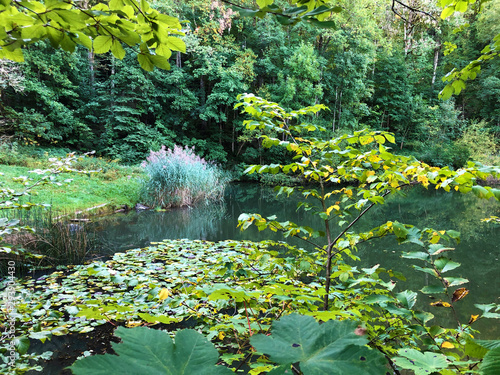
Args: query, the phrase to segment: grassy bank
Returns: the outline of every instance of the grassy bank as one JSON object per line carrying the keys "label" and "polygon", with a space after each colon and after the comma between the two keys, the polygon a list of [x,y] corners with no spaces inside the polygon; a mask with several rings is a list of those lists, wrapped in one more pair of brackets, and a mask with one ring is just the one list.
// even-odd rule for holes
{"label": "grassy bank", "polygon": [[[138,167],[123,166],[115,162],[97,158],[85,158],[74,165],[79,170],[100,170],[100,172],[87,174],[71,173],[63,173],[57,176],[62,185],[49,184],[37,187],[31,191],[29,196],[22,199],[35,203],[51,204],[53,213],[70,213],[106,204],[101,210],[112,210],[123,205],[134,206],[138,201],[140,189],[140,180],[143,171]],[[35,169],[43,169],[49,167],[48,157],[42,158],[27,157],[19,159],[21,165],[0,164],[1,180],[5,182],[5,186],[20,191],[24,189],[23,185],[14,181],[13,178],[21,176],[32,178],[35,183],[41,176],[28,172]],[[69,179],[73,181],[65,183],[63,182]]]}

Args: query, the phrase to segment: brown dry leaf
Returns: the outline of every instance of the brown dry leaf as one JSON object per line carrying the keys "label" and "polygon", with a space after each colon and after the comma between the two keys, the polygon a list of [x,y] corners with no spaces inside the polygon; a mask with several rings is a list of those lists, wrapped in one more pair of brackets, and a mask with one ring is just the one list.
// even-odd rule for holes
{"label": "brown dry leaf", "polygon": [[446,302],[444,302],[440,300],[441,301],[434,302],[430,304],[431,306],[442,307],[451,307],[451,304]]}
{"label": "brown dry leaf", "polygon": [[464,298],[469,292],[469,290],[465,288],[460,288],[454,291],[452,298],[452,302],[455,302]]}

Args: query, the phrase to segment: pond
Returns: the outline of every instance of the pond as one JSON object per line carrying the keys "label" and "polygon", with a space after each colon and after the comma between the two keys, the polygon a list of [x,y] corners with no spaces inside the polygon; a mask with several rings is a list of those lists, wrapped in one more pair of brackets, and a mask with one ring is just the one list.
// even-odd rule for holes
{"label": "pond", "polygon": [[[482,200],[471,194],[448,193],[431,189],[414,188],[404,191],[404,195],[390,197],[385,205],[375,207],[354,226],[355,231],[368,230],[389,220],[414,225],[420,229],[431,227],[438,230],[451,229],[461,232],[461,242],[449,256],[463,266],[453,271],[453,276],[467,278],[471,282],[466,285],[470,292],[460,303],[459,315],[463,322],[467,322],[471,314],[480,313],[474,304],[500,303],[500,275],[498,269],[498,262],[500,255],[500,226],[481,222],[483,218],[493,215],[500,216],[500,204],[493,200]],[[213,241],[230,239],[259,241],[267,239],[282,240],[281,234],[268,231],[258,232],[254,226],[243,232],[237,226],[237,218],[242,213],[259,213],[264,217],[276,215],[278,221],[290,220],[299,224],[322,229],[320,219],[296,208],[299,197],[276,196],[272,188],[253,184],[234,184],[227,190],[225,202],[221,204],[159,212],[152,211],[123,213],[104,218],[91,224],[101,244],[101,255],[107,256],[115,252],[144,246],[166,239],[203,239]],[[379,264],[384,268],[402,272],[408,280],[398,282],[399,290],[417,290],[433,281],[429,275],[413,270],[412,264],[423,266],[421,261],[401,258],[402,251],[421,250],[417,245],[398,245],[395,238],[391,237],[367,242],[361,246],[356,254],[361,261],[348,260],[353,266],[368,267]],[[495,319],[481,320],[475,326],[483,332],[481,336],[491,338],[500,336],[500,327]],[[438,320],[448,320],[449,309],[427,306],[426,310],[432,309]],[[427,305],[434,300],[422,295],[417,302],[423,305]],[[293,244],[304,245],[297,240],[292,240]]]}

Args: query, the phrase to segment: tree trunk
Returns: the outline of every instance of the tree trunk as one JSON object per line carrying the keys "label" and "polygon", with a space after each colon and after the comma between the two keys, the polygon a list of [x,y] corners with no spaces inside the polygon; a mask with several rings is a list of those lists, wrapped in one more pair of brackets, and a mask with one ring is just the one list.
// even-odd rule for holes
{"label": "tree trunk", "polygon": [[434,61],[433,68],[432,85],[432,89],[434,89],[435,82],[437,73],[437,69],[439,58],[439,53],[441,45],[440,42],[434,49]]}

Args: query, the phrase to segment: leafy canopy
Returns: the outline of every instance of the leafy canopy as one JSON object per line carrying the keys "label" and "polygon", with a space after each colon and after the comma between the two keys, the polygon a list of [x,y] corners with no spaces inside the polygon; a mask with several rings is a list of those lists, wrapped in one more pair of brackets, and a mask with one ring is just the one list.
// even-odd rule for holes
{"label": "leafy canopy", "polygon": [[117,58],[122,60],[125,55],[124,45],[139,47],[138,60],[143,69],[151,71],[155,66],[164,69],[170,69],[168,59],[173,51],[186,52],[185,42],[177,36],[183,35],[181,24],[177,18],[162,14],[153,8],[144,0],[112,0],[106,3],[100,2],[93,6],[88,7],[79,2],[56,0],[48,0],[44,2],[0,0],[0,57],[19,62],[24,61],[22,48],[37,41],[48,39],[54,48],[61,48],[66,51],[73,52],[77,45],[82,45],[97,54],[111,53]]}

